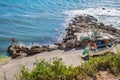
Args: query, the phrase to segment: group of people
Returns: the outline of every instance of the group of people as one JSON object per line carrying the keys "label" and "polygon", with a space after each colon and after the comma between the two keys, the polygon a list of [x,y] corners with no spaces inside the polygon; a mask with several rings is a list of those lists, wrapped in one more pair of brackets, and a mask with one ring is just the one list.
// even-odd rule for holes
{"label": "group of people", "polygon": [[97,45],[95,41],[91,46],[90,42],[88,42],[88,44],[86,48],[84,49],[83,54],[89,54],[90,50],[92,50],[96,51],[97,49]]}
{"label": "group of people", "polygon": [[89,50],[96,50],[97,49],[97,45],[96,42],[93,42],[92,45],[89,41],[87,47]]}

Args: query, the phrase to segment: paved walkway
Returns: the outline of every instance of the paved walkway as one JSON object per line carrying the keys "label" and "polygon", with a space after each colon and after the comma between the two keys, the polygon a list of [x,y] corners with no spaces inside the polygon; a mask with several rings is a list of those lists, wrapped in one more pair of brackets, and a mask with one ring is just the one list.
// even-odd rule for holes
{"label": "paved walkway", "polygon": [[74,49],[66,51],[61,50],[57,50],[49,52],[45,52],[37,54],[32,56],[26,57],[19,59],[12,60],[8,63],[4,65],[0,66],[0,80],[16,80],[15,77],[15,73],[16,75],[19,71],[19,69],[20,65],[24,64],[25,65],[30,69],[32,69],[36,60],[44,59],[49,61],[51,59],[55,57],[62,58],[64,63],[67,65],[71,65],[76,66],[80,65],[81,62],[80,55],[82,55],[81,52],[82,54],[82,50],[77,50]]}

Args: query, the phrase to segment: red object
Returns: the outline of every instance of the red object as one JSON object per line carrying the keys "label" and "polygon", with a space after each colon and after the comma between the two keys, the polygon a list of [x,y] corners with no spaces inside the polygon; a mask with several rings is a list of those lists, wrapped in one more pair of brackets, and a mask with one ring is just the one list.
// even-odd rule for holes
{"label": "red object", "polygon": [[15,39],[13,37],[12,40],[13,44],[15,41]]}
{"label": "red object", "polygon": [[98,48],[97,47],[97,44],[95,42],[93,45],[94,49]]}

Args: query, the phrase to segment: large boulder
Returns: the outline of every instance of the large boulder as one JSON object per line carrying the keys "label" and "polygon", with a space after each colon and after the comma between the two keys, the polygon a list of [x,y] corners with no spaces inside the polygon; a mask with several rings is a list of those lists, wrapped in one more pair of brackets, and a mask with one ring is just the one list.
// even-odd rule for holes
{"label": "large boulder", "polygon": [[58,42],[60,43],[55,43],[53,44],[58,46],[58,49],[63,50],[66,48],[66,44],[63,42]]}
{"label": "large boulder", "polygon": [[76,47],[76,40],[74,39],[70,39],[72,40],[67,40],[66,44],[66,48],[72,48]]}
{"label": "large boulder", "polygon": [[7,51],[12,58],[14,58],[18,56],[18,54],[14,48],[14,45],[11,45],[9,46]]}
{"label": "large boulder", "polygon": [[56,50],[60,47],[57,45],[51,44],[53,45],[49,45],[48,47],[48,51]]}
{"label": "large boulder", "polygon": [[9,46],[7,51],[12,58],[15,58],[19,56],[23,56],[25,53],[25,52],[29,50],[27,47],[23,47],[15,44],[13,44]]}
{"label": "large boulder", "polygon": [[29,55],[32,54],[34,54],[40,53],[46,51],[46,48],[42,46],[35,46],[31,47],[31,49],[25,52]]}
{"label": "large boulder", "polygon": [[85,17],[84,15],[84,20],[86,23],[93,22],[97,22],[98,20],[94,17],[90,15],[86,15]]}
{"label": "large boulder", "polygon": [[32,49],[25,52],[29,55],[32,54],[40,53],[44,51],[39,48],[34,48],[36,49]]}
{"label": "large boulder", "polygon": [[32,45],[31,50],[38,48],[40,48],[40,46],[33,46]]}

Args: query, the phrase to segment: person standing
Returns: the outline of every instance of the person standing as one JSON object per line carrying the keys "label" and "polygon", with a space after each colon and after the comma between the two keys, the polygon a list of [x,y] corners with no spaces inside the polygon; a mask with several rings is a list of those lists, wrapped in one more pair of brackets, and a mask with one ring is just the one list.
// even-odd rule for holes
{"label": "person standing", "polygon": [[13,36],[12,38],[12,44],[16,43],[15,42],[15,38]]}

